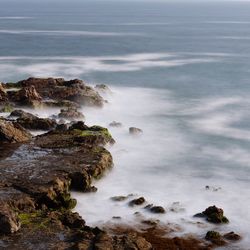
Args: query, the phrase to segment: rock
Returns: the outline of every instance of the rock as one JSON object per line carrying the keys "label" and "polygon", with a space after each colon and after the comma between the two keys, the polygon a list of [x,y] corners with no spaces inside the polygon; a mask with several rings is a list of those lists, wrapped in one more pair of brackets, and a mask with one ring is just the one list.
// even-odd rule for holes
{"label": "rock", "polygon": [[160,206],[154,206],[150,208],[150,212],[155,213],[161,213],[162,214],[166,212],[164,208]]}
{"label": "rock", "polygon": [[10,234],[18,231],[20,227],[20,223],[14,212],[12,211],[10,207],[9,207],[5,204],[0,204],[0,233]]}
{"label": "rock", "polygon": [[33,85],[29,85],[31,86],[24,87],[20,90],[19,91],[9,92],[10,94],[10,100],[15,102],[19,104],[17,105],[28,106],[36,107],[40,105],[41,105],[42,98]]}
{"label": "rock", "polygon": [[101,94],[111,94],[112,92],[108,86],[104,84],[99,84],[95,86],[95,89]]}
{"label": "rock", "polygon": [[132,135],[138,135],[144,132],[140,129],[135,127],[130,127],[129,129],[129,133]]}
{"label": "rock", "polygon": [[26,142],[32,139],[32,135],[27,131],[20,125],[16,122],[7,121],[7,120],[0,119],[0,142],[8,142],[12,143],[19,142]]}
{"label": "rock", "polygon": [[210,241],[214,244],[218,246],[222,246],[226,244],[225,239],[224,241],[220,233],[215,231],[208,231],[205,237],[206,240]]}
{"label": "rock", "polygon": [[241,239],[241,236],[233,232],[230,232],[225,234],[224,233],[223,238],[224,238],[231,241],[237,241]]}
{"label": "rock", "polygon": [[219,208],[218,208],[215,206],[211,206],[206,209],[206,210],[201,213],[195,215],[195,217],[205,217],[207,221],[213,223],[218,224],[223,223],[227,223],[230,221],[224,216],[224,212],[223,209]]}
{"label": "rock", "polygon": [[144,238],[140,236],[137,235],[139,234],[132,232],[130,232],[126,234],[126,235],[115,238],[115,246],[119,246],[123,248],[114,248],[117,249],[123,249],[140,250],[151,250],[153,249],[151,244]]}
{"label": "rock", "polygon": [[85,224],[85,222],[78,213],[74,212],[75,213],[68,212],[66,213],[65,213],[63,218],[62,220],[63,224],[69,227],[70,228],[84,228]]}
{"label": "rock", "polygon": [[8,100],[7,94],[5,89],[2,84],[1,82],[0,84],[0,102],[4,102]]}
{"label": "rock", "polygon": [[115,196],[110,198],[112,199],[110,200],[118,202],[123,201],[129,198],[127,197],[129,196]]}
{"label": "rock", "polygon": [[1,109],[0,107],[0,112],[7,113],[9,113],[13,111],[13,105],[9,103],[6,103]]}
{"label": "rock", "polygon": [[72,121],[81,119],[85,119],[84,115],[75,108],[70,107],[67,109],[61,109],[61,110],[58,116],[60,118],[66,119]]}
{"label": "rock", "polygon": [[155,220],[149,219],[151,220],[144,220],[140,222],[144,224],[145,224],[149,226],[157,226],[160,221],[159,220]]}
{"label": "rock", "polygon": [[114,121],[110,123],[109,126],[112,127],[122,127],[122,123]]}
{"label": "rock", "polygon": [[50,130],[56,127],[57,124],[56,121],[48,118],[40,118],[34,115],[21,110],[14,110],[9,116],[18,117],[17,122],[19,124],[23,127],[27,129],[34,130]]}
{"label": "rock", "polygon": [[136,206],[141,205],[145,202],[145,198],[143,197],[139,197],[141,198],[134,199],[129,202],[129,205],[132,206]]}
{"label": "rock", "polygon": [[58,102],[65,101],[72,101],[82,105],[93,106],[99,106],[99,107],[103,106],[104,102],[103,98],[99,94],[98,92],[91,87],[85,85],[82,81],[77,79],[66,81],[62,78],[29,78],[29,79],[18,82],[17,85],[24,87],[34,86],[37,91],[42,98],[47,99],[51,99]]}

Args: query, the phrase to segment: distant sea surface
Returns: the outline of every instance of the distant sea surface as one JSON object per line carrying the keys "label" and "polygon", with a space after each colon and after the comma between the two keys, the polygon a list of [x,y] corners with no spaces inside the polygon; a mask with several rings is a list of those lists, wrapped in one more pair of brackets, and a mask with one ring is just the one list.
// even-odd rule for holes
{"label": "distant sea surface", "polygon": [[[118,144],[111,149],[115,163],[114,170],[102,180],[96,183],[99,190],[96,194],[85,195],[75,194],[79,202],[78,209],[89,224],[98,225],[107,221],[115,215],[129,218],[133,213],[127,208],[115,205],[108,199],[113,195],[125,195],[132,192],[143,196],[154,203],[168,207],[177,200],[183,208],[182,212],[175,214],[167,213],[162,220],[183,223],[183,217],[187,222],[185,228],[189,231],[203,233],[215,227],[207,224],[205,229],[200,229],[190,225],[193,220],[192,215],[202,211],[209,205],[216,205],[223,208],[231,223],[220,228],[221,232],[236,231],[244,237],[239,249],[249,249],[250,237],[250,71],[250,2],[202,3],[108,2],[63,2],[53,3],[43,2],[26,3],[22,1],[8,3],[0,0],[0,82],[14,82],[31,76],[48,77],[82,78],[91,84],[106,83],[113,89],[115,95],[108,97],[110,104],[102,110],[83,109],[88,124],[97,123],[106,126],[114,120],[123,122],[124,128],[111,130]],[[128,126],[138,126],[144,130],[144,135],[136,139],[128,136],[127,131]],[[212,188],[206,190],[207,185]]]}

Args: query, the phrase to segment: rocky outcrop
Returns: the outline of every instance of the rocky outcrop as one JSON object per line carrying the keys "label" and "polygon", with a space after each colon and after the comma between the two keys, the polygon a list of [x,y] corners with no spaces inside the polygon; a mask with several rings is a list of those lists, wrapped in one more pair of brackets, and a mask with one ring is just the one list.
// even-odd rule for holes
{"label": "rocky outcrop", "polygon": [[82,105],[95,106],[102,106],[104,102],[103,98],[92,88],[84,84],[84,82],[80,80],[76,79],[67,81],[62,78],[31,78],[19,82],[16,84],[22,88],[26,88],[32,86],[36,89],[37,93],[44,99],[48,98],[60,102],[65,100],[68,101],[72,101],[78,103]]}
{"label": "rocky outcrop", "polygon": [[13,122],[2,119],[0,119],[0,142],[8,142],[12,143],[21,142],[25,142],[29,141],[32,137],[30,133],[25,130],[21,125],[16,122]]}
{"label": "rocky outcrop", "polygon": [[29,86],[24,87],[18,91],[12,91],[8,92],[9,98],[11,102],[17,103],[17,105],[26,106],[39,107],[37,106],[41,105],[42,98],[38,92],[37,92],[35,87],[33,85],[29,85]]}
{"label": "rocky outcrop", "polygon": [[9,115],[12,117],[17,117],[17,118],[16,122],[26,129],[35,130],[50,130],[56,127],[57,124],[56,121],[48,118],[40,118],[32,114],[26,112],[22,110],[15,110]]}

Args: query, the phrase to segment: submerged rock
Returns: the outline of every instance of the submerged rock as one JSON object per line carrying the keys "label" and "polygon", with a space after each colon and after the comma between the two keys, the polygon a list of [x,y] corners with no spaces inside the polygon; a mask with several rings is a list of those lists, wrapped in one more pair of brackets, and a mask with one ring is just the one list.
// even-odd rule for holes
{"label": "submerged rock", "polygon": [[24,129],[21,125],[16,122],[13,122],[2,119],[0,119],[0,142],[8,142],[12,143],[21,142],[26,142],[30,140],[31,140],[32,136],[29,132]]}
{"label": "submerged rock", "polygon": [[152,204],[150,204],[146,206],[145,209],[153,213],[156,213],[161,214],[166,213],[166,210],[161,206],[155,206]]}
{"label": "submerged rock", "polygon": [[112,92],[108,86],[104,84],[99,84],[95,86],[95,89],[102,94],[111,94]]}
{"label": "submerged rock", "polygon": [[241,239],[241,236],[233,232],[230,232],[225,234],[224,233],[223,238],[224,238],[231,241],[237,241]]}
{"label": "submerged rock", "polygon": [[218,208],[215,206],[211,206],[206,209],[206,210],[201,213],[195,215],[195,217],[202,217],[206,218],[207,221],[213,223],[217,224],[224,223],[229,223],[229,220],[224,216],[224,212],[223,209],[219,208]]}
{"label": "submerged rock", "polygon": [[138,135],[143,133],[143,131],[139,128],[134,127],[130,127],[129,129],[129,133],[132,135]]}
{"label": "submerged rock", "polygon": [[222,237],[220,233],[215,231],[208,231],[205,237],[206,240],[210,241],[214,244],[218,246],[222,246],[226,244],[226,242]]}
{"label": "submerged rock", "polygon": [[145,198],[143,197],[139,197],[141,198],[134,199],[129,202],[130,207],[131,206],[135,206],[142,205],[144,202],[145,204]]}
{"label": "submerged rock", "polygon": [[82,119],[80,120],[85,119],[84,115],[75,108],[71,107],[70,107],[66,109],[61,109],[60,113],[58,115],[59,118],[61,118],[73,121],[75,120]]}
{"label": "submerged rock", "polygon": [[114,121],[110,123],[109,126],[112,127],[122,127],[122,123]]}

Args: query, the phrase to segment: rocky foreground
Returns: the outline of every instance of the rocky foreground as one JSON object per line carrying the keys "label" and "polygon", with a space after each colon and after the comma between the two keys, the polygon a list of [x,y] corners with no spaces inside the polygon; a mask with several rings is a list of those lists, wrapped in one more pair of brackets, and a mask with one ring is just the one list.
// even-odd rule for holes
{"label": "rocky foreground", "polygon": [[[112,157],[104,145],[116,143],[107,129],[99,126],[87,126],[83,121],[84,115],[76,109],[83,105],[101,107],[106,102],[99,93],[108,89],[102,85],[94,89],[84,84],[81,80],[45,79],[30,78],[16,83],[0,84],[0,110],[11,114],[6,118],[0,117],[0,249],[84,249],[120,249],[138,249],[142,250],[153,249],[211,249],[216,246],[224,245],[231,241],[239,240],[240,236],[234,233],[221,235],[217,232],[208,232],[204,240],[191,236],[186,238],[170,237],[166,236],[168,230],[158,227],[156,222],[148,221],[143,222],[147,227],[140,231],[122,225],[108,228],[104,230],[87,226],[79,214],[72,212],[77,202],[70,196],[70,190],[76,190],[82,192],[94,192],[98,190],[91,184],[93,179],[101,178],[103,174],[113,166]],[[222,210],[215,207],[211,207],[196,216],[201,217],[212,223],[228,223],[228,219],[224,215]],[[50,108],[52,107],[62,108],[60,113],[46,119],[38,117],[25,111],[26,108]],[[130,201],[128,206],[139,206],[145,204],[145,199],[141,197]],[[154,213],[164,213],[164,207],[150,205],[145,208]],[[37,130],[45,132],[40,135],[34,137],[31,132]],[[126,197],[113,197],[114,203],[128,198]],[[131,134],[143,133],[136,128],[131,128]]]}

